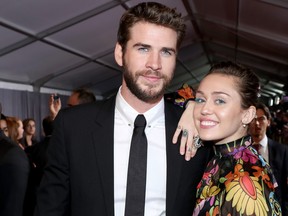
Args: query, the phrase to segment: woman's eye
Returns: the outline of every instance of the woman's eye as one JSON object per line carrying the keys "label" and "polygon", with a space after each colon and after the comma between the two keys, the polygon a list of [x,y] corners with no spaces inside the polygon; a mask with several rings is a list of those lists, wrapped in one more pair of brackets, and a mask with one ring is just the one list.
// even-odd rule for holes
{"label": "woman's eye", "polygon": [[204,101],[205,100],[201,98],[197,98],[196,96],[195,101],[197,103],[203,103]]}
{"label": "woman's eye", "polygon": [[226,102],[222,99],[216,99],[215,102],[217,104],[225,104]]}

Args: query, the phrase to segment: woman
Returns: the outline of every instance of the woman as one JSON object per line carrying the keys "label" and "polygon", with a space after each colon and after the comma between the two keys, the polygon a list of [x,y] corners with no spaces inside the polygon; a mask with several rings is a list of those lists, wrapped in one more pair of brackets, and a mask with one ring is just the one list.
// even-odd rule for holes
{"label": "woman", "polygon": [[224,62],[214,65],[201,82],[196,93],[195,103],[193,116],[196,128],[202,141],[205,142],[213,142],[215,155],[210,161],[197,188],[197,200],[193,215],[239,215],[243,216],[248,215],[262,216],[269,215],[281,215],[280,205],[274,196],[274,189],[277,185],[269,165],[252,147],[251,138],[247,134],[248,124],[254,119],[256,110],[255,105],[259,95],[259,80],[250,70],[239,65],[229,62]]}
{"label": "woman", "polygon": [[21,142],[24,146],[25,148],[29,146],[31,146],[37,143],[37,140],[35,138],[36,127],[35,126],[35,120],[31,118],[28,118],[23,120],[23,126],[24,132],[23,137]]}
{"label": "woman", "polygon": [[7,123],[6,119],[0,119],[0,128],[3,132],[6,137],[10,137],[9,136],[8,130]]}
{"label": "woman", "polygon": [[15,117],[7,117],[6,119],[8,131],[9,137],[12,141],[16,143],[24,150],[24,146],[21,144],[20,140],[22,139],[24,130],[23,129],[23,124],[21,120]]}

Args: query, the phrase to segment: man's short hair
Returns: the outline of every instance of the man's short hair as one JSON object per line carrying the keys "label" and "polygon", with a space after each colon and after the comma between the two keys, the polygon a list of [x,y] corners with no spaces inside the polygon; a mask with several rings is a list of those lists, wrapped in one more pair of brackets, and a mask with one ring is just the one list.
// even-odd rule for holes
{"label": "man's short hair", "polygon": [[94,93],[84,88],[80,88],[73,90],[72,94],[77,94],[79,102],[79,104],[94,102],[96,101],[96,97],[95,97]]}
{"label": "man's short hair", "polygon": [[265,104],[261,102],[257,102],[256,105],[256,109],[262,109],[264,111],[264,115],[266,116],[268,120],[271,120],[272,117],[269,109]]}

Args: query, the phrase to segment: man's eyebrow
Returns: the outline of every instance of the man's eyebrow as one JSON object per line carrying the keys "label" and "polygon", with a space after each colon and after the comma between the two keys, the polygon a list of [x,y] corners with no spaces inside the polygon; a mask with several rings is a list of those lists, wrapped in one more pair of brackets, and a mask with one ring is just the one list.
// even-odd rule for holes
{"label": "man's eyebrow", "polygon": [[149,48],[152,46],[150,45],[141,43],[137,43],[132,46],[134,47],[140,47],[141,46],[142,47]]}

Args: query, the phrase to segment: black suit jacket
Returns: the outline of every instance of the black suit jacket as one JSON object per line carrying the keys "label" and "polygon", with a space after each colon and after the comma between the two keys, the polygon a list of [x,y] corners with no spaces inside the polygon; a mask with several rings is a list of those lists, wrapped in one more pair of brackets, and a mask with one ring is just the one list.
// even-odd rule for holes
{"label": "black suit jacket", "polygon": [[29,171],[29,164],[28,159],[24,151],[16,144],[4,137],[0,137],[0,216],[23,216],[23,207],[27,186]]}
{"label": "black suit jacket", "polygon": [[[36,213],[37,216],[54,216],[67,215],[84,216],[88,215],[113,216],[114,212],[113,143],[114,123],[115,97],[107,101],[88,104],[78,106],[61,111],[57,117],[53,133],[48,150],[48,165],[45,170],[38,195]],[[200,148],[194,158],[188,162],[179,153],[179,145],[172,144],[172,137],[177,126],[178,121],[182,113],[180,108],[172,104],[165,103],[165,115],[167,150],[167,183],[166,216],[183,216],[187,215],[191,216],[195,202],[196,187],[201,178],[209,158],[210,148],[206,147]]]}
{"label": "black suit jacket", "polygon": [[277,182],[278,183],[278,187],[276,189],[276,193],[280,202],[282,210],[283,215],[288,215],[288,187],[287,183],[288,179],[288,146],[283,144],[281,144],[269,138],[268,139],[268,144],[269,164],[270,164]]}

